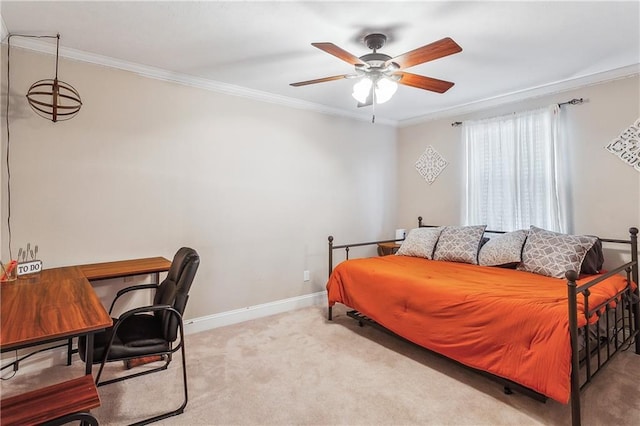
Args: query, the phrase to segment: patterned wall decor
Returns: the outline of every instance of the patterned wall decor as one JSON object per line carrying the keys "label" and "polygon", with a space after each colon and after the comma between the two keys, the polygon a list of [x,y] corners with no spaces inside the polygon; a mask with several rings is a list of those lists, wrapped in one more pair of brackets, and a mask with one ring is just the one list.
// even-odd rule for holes
{"label": "patterned wall decor", "polygon": [[616,138],[605,147],[609,152],[617,156],[628,165],[633,167],[636,171],[640,172],[640,117],[630,126],[626,129]]}
{"label": "patterned wall decor", "polygon": [[448,163],[440,153],[438,153],[430,144],[423,154],[418,159],[415,164],[416,169],[421,176],[430,184],[432,184],[447,165]]}

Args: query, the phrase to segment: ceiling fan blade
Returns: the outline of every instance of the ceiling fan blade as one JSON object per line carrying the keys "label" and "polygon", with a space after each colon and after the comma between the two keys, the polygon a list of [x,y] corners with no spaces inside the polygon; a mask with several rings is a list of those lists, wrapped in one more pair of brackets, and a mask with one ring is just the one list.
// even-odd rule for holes
{"label": "ceiling fan blade", "polygon": [[360,65],[365,65],[364,62],[354,55],[346,51],[332,43],[326,42],[320,43],[310,43],[315,47],[328,53],[340,59],[353,65],[362,64]]}
{"label": "ceiling fan blade", "polygon": [[296,87],[313,84],[331,81],[337,80],[350,77],[350,75],[344,74],[343,75],[339,75],[328,77],[317,79],[305,81],[300,82],[292,83],[289,85]]}
{"label": "ceiling fan blade", "polygon": [[385,64],[385,66],[395,62],[402,68],[408,68],[423,63],[460,52],[462,49],[457,43],[450,38],[447,37],[432,43],[405,53],[389,60]]}
{"label": "ceiling fan blade", "polygon": [[409,86],[439,93],[443,93],[450,89],[455,83],[428,77],[405,72],[398,72],[393,74],[401,77],[398,83]]}

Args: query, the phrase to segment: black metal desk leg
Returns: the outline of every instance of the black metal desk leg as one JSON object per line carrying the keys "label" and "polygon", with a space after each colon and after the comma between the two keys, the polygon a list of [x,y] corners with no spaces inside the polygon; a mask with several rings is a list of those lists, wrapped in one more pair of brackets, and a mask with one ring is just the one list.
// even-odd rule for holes
{"label": "black metal desk leg", "polygon": [[86,348],[85,355],[86,353],[85,362],[86,362],[85,369],[85,374],[92,374],[93,355],[94,337],[94,333],[88,333],[86,340]]}
{"label": "black metal desk leg", "polygon": [[72,346],[73,340],[74,339],[70,338],[68,339],[67,350],[67,366],[69,366],[71,365],[73,350]]}

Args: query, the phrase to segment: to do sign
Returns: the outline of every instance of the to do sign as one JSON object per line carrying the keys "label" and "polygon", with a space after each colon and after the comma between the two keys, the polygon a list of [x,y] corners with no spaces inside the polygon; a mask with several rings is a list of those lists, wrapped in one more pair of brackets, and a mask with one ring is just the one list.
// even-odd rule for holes
{"label": "to do sign", "polygon": [[34,273],[39,273],[42,269],[42,261],[38,260],[26,262],[17,264],[18,270],[18,276]]}

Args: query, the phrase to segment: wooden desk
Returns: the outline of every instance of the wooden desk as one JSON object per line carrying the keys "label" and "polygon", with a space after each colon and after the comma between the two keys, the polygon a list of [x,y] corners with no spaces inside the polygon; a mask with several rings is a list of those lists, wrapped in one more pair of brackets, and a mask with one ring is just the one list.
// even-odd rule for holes
{"label": "wooden desk", "polygon": [[87,353],[86,374],[90,374],[93,358],[93,334],[112,325],[112,321],[87,279],[78,267],[64,267],[43,270],[39,273],[0,284],[0,322],[2,329],[0,336],[0,351],[5,352],[83,335],[87,335]]}
{"label": "wooden desk", "polygon": [[157,274],[168,271],[171,265],[171,261],[163,257],[152,257],[147,258],[109,262],[81,265],[79,267],[86,278],[90,281],[115,278],[119,278],[129,276],[149,274]]}
{"label": "wooden desk", "polygon": [[162,257],[147,258],[46,269],[39,273],[18,278],[17,280],[0,284],[0,324],[2,328],[0,334],[0,351],[4,352],[66,339],[70,342],[72,338],[83,335],[87,335],[87,347],[86,374],[91,374],[93,359],[93,334],[112,325],[112,320],[95,293],[89,281],[155,273],[158,284],[160,272],[168,271],[172,262]]}

